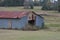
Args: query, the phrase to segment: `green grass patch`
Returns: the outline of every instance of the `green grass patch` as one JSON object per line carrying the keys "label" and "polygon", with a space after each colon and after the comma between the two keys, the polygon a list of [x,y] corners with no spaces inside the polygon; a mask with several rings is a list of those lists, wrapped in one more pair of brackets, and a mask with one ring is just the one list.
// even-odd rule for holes
{"label": "green grass patch", "polygon": [[60,27],[60,24],[44,24],[48,27]]}

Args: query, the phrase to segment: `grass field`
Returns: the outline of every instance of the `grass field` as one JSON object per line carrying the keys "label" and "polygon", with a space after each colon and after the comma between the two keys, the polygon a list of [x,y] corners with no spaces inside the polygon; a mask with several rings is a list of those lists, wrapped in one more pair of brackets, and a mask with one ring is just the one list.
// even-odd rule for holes
{"label": "grass field", "polygon": [[48,27],[48,29],[45,29],[37,31],[28,31],[14,30],[4,30],[0,29],[0,40],[60,40],[60,13],[59,13],[56,11],[45,11],[41,10],[40,11],[41,7],[36,7],[33,9],[23,9],[23,7],[0,7],[0,11],[34,11],[38,13],[39,14],[47,14],[51,16],[43,16],[44,18],[45,23],[45,27]]}
{"label": "grass field", "polygon": [[34,7],[34,9],[24,9],[24,7],[0,7],[0,11],[26,11],[24,10],[28,11],[32,10],[37,11],[41,9],[41,7]]}
{"label": "grass field", "polygon": [[24,31],[12,30],[0,30],[0,40],[60,40],[60,32],[54,32],[41,30],[39,31]]}

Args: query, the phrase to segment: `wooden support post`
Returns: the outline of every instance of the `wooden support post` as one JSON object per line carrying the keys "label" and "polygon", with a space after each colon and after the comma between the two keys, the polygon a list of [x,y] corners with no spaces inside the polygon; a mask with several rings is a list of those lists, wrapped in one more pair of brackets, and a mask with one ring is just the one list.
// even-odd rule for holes
{"label": "wooden support post", "polygon": [[8,29],[12,29],[12,22],[10,18],[8,21]]}

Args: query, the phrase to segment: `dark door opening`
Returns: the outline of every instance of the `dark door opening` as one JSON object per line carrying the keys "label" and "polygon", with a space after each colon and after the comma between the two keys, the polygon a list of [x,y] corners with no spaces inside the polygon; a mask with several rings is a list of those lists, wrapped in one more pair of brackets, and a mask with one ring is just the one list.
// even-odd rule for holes
{"label": "dark door opening", "polygon": [[29,17],[28,23],[33,26],[34,24],[35,26],[35,20],[36,18],[34,14],[33,14],[29,15],[28,19]]}
{"label": "dark door opening", "polygon": [[35,24],[35,20],[28,20],[28,22],[30,25],[34,25]]}

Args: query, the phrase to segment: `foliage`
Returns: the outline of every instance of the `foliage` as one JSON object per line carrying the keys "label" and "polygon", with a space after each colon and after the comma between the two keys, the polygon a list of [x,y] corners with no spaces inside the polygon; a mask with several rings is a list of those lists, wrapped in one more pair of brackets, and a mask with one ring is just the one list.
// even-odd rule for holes
{"label": "foliage", "polygon": [[60,4],[58,7],[58,11],[60,12]]}
{"label": "foliage", "polygon": [[25,0],[4,0],[4,1],[0,3],[1,5],[0,6],[22,6],[24,1]]}

